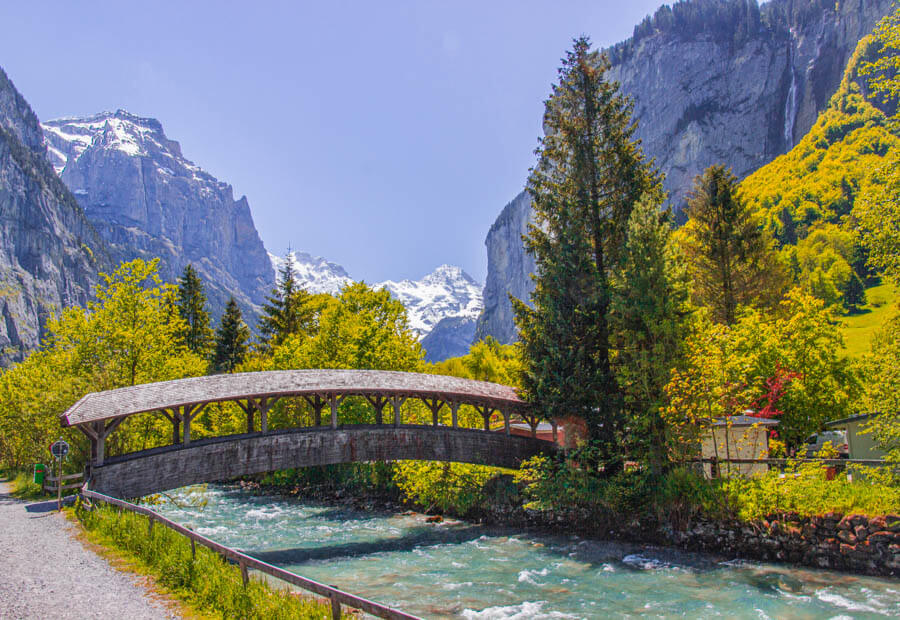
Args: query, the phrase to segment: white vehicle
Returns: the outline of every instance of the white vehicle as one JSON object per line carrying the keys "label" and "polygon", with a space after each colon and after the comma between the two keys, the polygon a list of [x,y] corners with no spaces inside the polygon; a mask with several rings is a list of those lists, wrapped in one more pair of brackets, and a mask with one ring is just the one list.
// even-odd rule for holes
{"label": "white vehicle", "polygon": [[798,451],[799,455],[809,458],[817,458],[822,448],[826,442],[830,442],[833,448],[837,450],[838,458],[849,458],[849,448],[844,430],[831,430],[829,431],[823,431],[809,436],[805,441],[805,454],[803,447]]}

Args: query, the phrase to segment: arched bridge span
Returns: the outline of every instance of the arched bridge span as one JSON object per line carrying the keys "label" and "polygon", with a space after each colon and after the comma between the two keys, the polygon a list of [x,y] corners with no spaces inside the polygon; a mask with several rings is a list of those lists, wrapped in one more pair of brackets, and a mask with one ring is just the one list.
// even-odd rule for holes
{"label": "arched bridge span", "polygon": [[[92,488],[112,496],[133,497],[186,485],[294,467],[380,460],[439,460],[516,468],[523,459],[556,449],[552,442],[509,434],[513,416],[526,420],[534,431],[538,423],[513,388],[492,383],[428,374],[365,370],[287,370],[211,376],[140,385],[86,395],[61,416],[62,425],[78,427],[91,441],[90,475]],[[105,459],[105,439],[130,415],[157,411],[173,424],[173,445]],[[247,414],[247,433],[191,441],[191,423],[209,403],[234,402]],[[274,430],[268,429],[268,412],[277,401],[295,397],[307,402],[314,413],[314,425]],[[364,397],[374,409],[375,424],[339,424],[338,408],[342,400],[349,396]],[[419,399],[432,414],[432,425],[403,424],[402,406],[409,399]],[[462,405],[472,406],[483,418],[482,430],[459,428],[457,414]],[[491,431],[491,417],[499,412],[504,428]],[[440,412],[445,406],[450,412],[450,425],[439,425]],[[385,424],[383,412],[389,404],[394,418]],[[325,409],[331,418],[322,425]]]}

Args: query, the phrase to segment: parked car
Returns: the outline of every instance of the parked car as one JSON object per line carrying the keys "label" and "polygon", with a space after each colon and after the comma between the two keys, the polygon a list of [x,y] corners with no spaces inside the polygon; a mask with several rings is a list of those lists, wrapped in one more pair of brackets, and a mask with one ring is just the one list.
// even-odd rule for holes
{"label": "parked car", "polygon": [[817,458],[822,448],[826,442],[830,442],[833,448],[837,449],[838,458],[849,458],[849,448],[844,430],[833,430],[831,431],[824,431],[810,435],[805,441],[805,454],[803,448],[798,451],[799,455],[808,458]]}

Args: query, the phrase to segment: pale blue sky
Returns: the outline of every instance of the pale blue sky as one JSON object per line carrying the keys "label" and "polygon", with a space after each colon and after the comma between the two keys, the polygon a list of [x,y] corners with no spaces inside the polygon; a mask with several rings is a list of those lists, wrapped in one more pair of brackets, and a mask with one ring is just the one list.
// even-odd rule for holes
{"label": "pale blue sky", "polygon": [[42,119],[119,109],[160,119],[169,137],[180,142],[185,156],[247,196],[262,240],[272,252],[283,253],[288,244],[344,265],[353,277],[371,281],[420,277],[442,263],[458,264],[483,283],[486,272],[485,235],[501,208],[522,189],[540,130],[542,109],[561,58],[575,36],[586,34],[600,47],[629,37],[635,24],[661,4],[660,0],[326,2],[108,2],[36,1],[3,2],[0,8],[0,64]]}

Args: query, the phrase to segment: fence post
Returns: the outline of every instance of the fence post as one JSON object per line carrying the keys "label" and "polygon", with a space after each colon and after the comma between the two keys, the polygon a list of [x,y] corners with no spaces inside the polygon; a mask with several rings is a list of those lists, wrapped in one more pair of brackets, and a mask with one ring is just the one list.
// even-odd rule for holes
{"label": "fence post", "polygon": [[332,616],[332,620],[340,620],[341,616],[341,606],[336,593],[331,593],[330,599],[331,599]]}
{"label": "fence post", "polygon": [[148,537],[151,537],[154,523],[154,520],[152,516],[148,515]]}
{"label": "fence post", "polygon": [[249,579],[248,570],[246,564],[241,560],[239,563],[242,579],[243,585],[245,589],[248,584]]}

